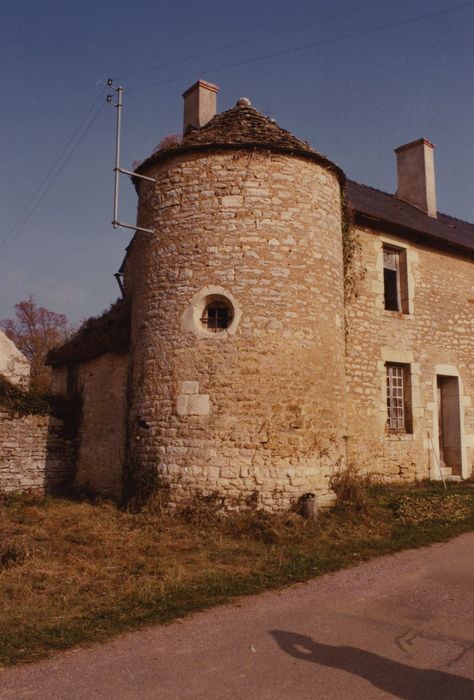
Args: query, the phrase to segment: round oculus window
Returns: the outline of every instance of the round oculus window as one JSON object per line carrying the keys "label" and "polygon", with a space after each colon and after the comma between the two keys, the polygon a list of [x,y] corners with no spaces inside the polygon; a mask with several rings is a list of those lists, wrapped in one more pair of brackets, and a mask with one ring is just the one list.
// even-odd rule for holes
{"label": "round oculus window", "polygon": [[218,333],[229,328],[233,320],[234,316],[233,308],[229,300],[224,297],[211,299],[205,306],[201,318],[201,322],[206,329],[211,332]]}

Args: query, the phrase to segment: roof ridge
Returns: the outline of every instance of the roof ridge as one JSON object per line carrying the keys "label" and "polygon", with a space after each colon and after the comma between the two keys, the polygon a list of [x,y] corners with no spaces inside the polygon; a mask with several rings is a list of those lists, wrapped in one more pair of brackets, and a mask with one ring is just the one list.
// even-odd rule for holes
{"label": "roof ridge", "polygon": [[474,224],[464,219],[461,219],[458,217],[453,216],[440,211],[437,211],[438,215],[440,215],[449,219],[457,221],[461,223],[469,226],[473,226]]}
{"label": "roof ridge", "polygon": [[[395,197],[395,195],[393,194],[372,186],[347,178],[347,184],[354,184],[367,189],[371,189],[372,190],[391,197]],[[402,201],[404,200],[399,200]]]}
{"label": "roof ridge", "polygon": [[369,215],[390,226],[396,227],[399,235],[410,235],[414,234],[429,237],[432,241],[468,250],[471,255],[474,250],[474,224],[439,212],[437,217],[430,217],[427,213],[394,195],[348,179],[347,184],[347,196],[350,203],[362,216]]}
{"label": "roof ridge", "polygon": [[[348,184],[354,184],[360,187],[363,187],[388,196],[393,198],[402,203],[422,213],[427,215],[424,211],[404,200],[399,198],[396,193],[390,193],[375,187],[368,185],[364,183],[360,183],[355,180],[348,178],[347,181]],[[468,220],[462,219],[438,210],[437,214],[448,219],[456,221],[469,226],[473,226],[474,224]]]}

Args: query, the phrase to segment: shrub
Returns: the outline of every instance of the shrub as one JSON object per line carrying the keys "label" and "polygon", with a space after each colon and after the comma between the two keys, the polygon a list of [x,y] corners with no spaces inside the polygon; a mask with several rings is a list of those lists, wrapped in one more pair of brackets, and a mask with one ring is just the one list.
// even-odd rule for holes
{"label": "shrub", "polygon": [[224,511],[225,505],[225,499],[217,492],[204,493],[197,491],[189,502],[178,508],[178,514],[184,521],[190,524],[197,525],[208,524],[220,519]]}
{"label": "shrub", "polygon": [[336,507],[351,508],[362,512],[366,512],[370,509],[371,501],[369,490],[371,483],[371,479],[370,475],[362,476],[354,465],[349,464],[345,470],[337,472],[332,479],[330,485],[336,495]]}
{"label": "shrub", "polygon": [[0,571],[21,564],[28,558],[29,554],[27,548],[21,543],[12,541],[8,538],[0,542]]}
{"label": "shrub", "polygon": [[13,384],[5,377],[0,374],[0,406],[9,412],[21,415],[35,414],[40,415],[46,415],[50,410],[50,406],[52,397],[48,394],[44,392],[34,391],[27,391]]}

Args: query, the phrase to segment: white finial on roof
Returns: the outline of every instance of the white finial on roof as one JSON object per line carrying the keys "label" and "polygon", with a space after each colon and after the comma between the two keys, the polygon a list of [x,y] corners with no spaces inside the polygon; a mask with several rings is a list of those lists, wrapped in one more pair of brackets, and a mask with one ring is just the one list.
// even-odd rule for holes
{"label": "white finial on roof", "polygon": [[251,103],[249,99],[245,97],[242,97],[237,101],[236,106],[241,107],[247,107],[251,106]]}

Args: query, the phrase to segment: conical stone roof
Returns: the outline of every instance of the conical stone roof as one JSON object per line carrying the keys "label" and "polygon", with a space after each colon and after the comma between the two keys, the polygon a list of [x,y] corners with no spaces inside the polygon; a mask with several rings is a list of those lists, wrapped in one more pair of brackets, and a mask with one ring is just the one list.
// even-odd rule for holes
{"label": "conical stone roof", "polygon": [[317,162],[324,167],[336,173],[342,182],[345,178],[344,174],[340,168],[327,158],[311,148],[309,144],[298,139],[288,131],[282,128],[273,120],[265,116],[249,105],[240,100],[238,104],[232,108],[216,115],[204,126],[199,129],[193,128],[186,133],[180,142],[156,151],[135,169],[137,173],[145,173],[149,168],[157,163],[174,155],[189,151],[199,151],[236,149],[267,150],[308,158]]}

